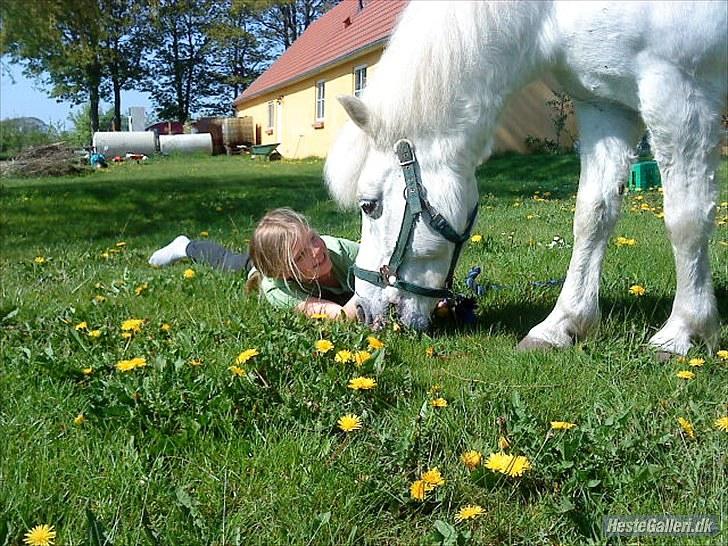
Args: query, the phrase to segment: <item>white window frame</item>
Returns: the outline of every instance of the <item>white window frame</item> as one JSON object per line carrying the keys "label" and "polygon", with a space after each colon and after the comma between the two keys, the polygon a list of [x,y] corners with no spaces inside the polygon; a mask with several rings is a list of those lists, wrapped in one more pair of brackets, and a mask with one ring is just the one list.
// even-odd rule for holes
{"label": "white window frame", "polygon": [[267,131],[273,131],[275,124],[275,101],[270,101],[267,103],[268,113],[268,122]]}
{"label": "white window frame", "polygon": [[[354,85],[353,83],[354,90],[353,92],[354,96],[359,97],[366,86],[367,74],[368,65],[359,65],[354,67],[353,75],[354,79]],[[358,77],[363,71],[363,85],[359,88],[357,88],[357,84],[360,83]]]}
{"label": "white window frame", "polygon": [[315,115],[315,121],[324,121],[325,113],[325,80],[320,80],[316,82],[316,92]]}

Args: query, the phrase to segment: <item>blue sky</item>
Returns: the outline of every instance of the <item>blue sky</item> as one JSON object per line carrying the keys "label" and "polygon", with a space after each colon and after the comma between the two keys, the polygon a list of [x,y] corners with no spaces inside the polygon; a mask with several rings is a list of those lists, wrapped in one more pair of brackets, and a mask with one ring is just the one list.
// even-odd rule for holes
{"label": "blue sky", "polygon": [[[70,129],[68,116],[74,107],[69,103],[59,103],[54,99],[49,98],[47,93],[43,90],[42,82],[24,78],[20,65],[9,65],[3,60],[0,70],[0,119],[19,117],[36,117],[46,122],[60,123]],[[148,113],[152,112],[151,101],[148,94],[134,91],[124,91],[122,95],[122,114],[126,114],[130,106],[145,106]],[[105,102],[102,106],[105,111],[112,106]]]}

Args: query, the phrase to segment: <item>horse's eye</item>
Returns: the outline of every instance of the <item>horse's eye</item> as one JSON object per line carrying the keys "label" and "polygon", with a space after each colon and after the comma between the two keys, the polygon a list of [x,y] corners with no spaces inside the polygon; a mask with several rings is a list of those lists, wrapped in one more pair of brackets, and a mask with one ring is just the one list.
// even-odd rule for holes
{"label": "horse's eye", "polygon": [[370,216],[374,213],[377,208],[378,202],[376,199],[362,199],[359,204],[361,209],[366,215]]}

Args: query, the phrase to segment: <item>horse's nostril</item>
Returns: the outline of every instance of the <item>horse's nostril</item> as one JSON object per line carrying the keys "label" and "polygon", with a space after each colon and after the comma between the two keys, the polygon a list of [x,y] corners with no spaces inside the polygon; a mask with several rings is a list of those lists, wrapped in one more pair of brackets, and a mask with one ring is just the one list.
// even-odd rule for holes
{"label": "horse's nostril", "polygon": [[366,315],[362,305],[357,303],[356,308],[356,312],[357,318],[359,322],[366,323]]}

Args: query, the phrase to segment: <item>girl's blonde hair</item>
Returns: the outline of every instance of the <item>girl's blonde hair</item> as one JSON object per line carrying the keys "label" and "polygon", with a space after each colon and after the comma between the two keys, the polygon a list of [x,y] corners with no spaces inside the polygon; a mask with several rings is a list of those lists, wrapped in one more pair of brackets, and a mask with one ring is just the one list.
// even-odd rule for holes
{"label": "girl's blonde hair", "polygon": [[[256,269],[263,275],[270,278],[291,279],[298,281],[299,273],[293,252],[301,236],[305,235],[310,229],[308,221],[303,215],[289,208],[279,208],[270,211],[260,220],[252,236],[249,247],[250,257]],[[260,281],[253,276],[248,283],[248,291],[256,288]]]}

